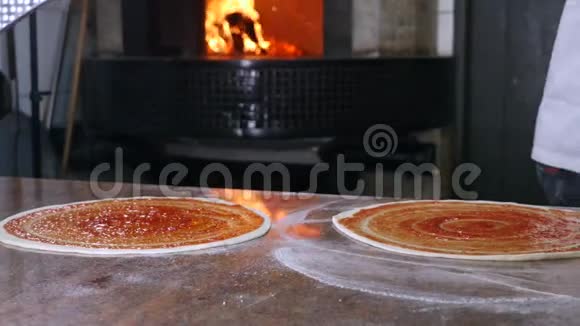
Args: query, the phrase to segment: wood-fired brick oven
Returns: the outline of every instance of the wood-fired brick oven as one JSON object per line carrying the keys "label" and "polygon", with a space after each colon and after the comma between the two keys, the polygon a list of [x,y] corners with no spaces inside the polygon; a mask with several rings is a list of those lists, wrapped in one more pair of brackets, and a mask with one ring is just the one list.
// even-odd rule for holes
{"label": "wood-fired brick oven", "polygon": [[[206,1],[172,0],[140,0],[139,8],[124,7],[124,54],[119,58],[106,58],[96,55],[86,60],[84,68],[83,98],[86,127],[94,133],[165,137],[205,138],[209,137],[280,138],[331,137],[347,133],[359,133],[375,123],[389,124],[402,133],[444,126],[451,121],[453,109],[453,58],[434,56],[433,46],[426,35],[435,32],[430,23],[428,0],[406,1],[407,5],[385,8],[392,1],[316,0],[210,0]],[[387,19],[395,8],[401,12],[397,19],[398,25]],[[131,128],[127,128],[125,121],[133,121]],[[363,4],[379,8],[362,8]]]}

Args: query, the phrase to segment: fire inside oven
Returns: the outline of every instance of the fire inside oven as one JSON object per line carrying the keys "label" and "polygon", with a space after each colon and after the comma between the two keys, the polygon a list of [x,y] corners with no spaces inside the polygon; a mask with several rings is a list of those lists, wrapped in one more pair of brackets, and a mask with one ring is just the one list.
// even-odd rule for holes
{"label": "fire inside oven", "polygon": [[323,55],[323,0],[318,0],[206,0],[204,26],[206,53],[209,57],[220,56],[224,57],[241,56],[279,58],[290,58],[319,56]]}
{"label": "fire inside oven", "polygon": [[[124,57],[95,57],[84,61],[83,105],[87,127],[95,133],[144,136],[159,138],[224,138],[267,139],[326,138],[350,134],[361,134],[377,122],[388,124],[400,133],[438,127],[448,122],[452,107],[452,58],[414,57],[392,57],[381,46],[393,44],[391,36],[409,31],[402,19],[382,19],[387,10],[373,6],[392,1],[325,0],[147,0],[148,7],[139,7],[144,13],[132,15],[130,11],[124,12]],[[397,0],[395,9],[408,3],[407,13],[415,13],[419,8],[410,4],[414,1]],[[129,129],[123,122],[140,120]],[[418,44],[419,35],[404,45]],[[393,33],[382,32],[395,26]]]}

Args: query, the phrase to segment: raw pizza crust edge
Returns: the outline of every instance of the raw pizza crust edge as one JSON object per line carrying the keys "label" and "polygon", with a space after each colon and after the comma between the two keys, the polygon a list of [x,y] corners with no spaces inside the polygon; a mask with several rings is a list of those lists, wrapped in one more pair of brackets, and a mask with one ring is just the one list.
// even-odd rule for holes
{"label": "raw pizza crust edge", "polygon": [[472,201],[450,200],[436,200],[418,201],[414,200],[412,201],[400,201],[378,204],[349,210],[333,216],[332,221],[334,227],[343,234],[350,238],[371,246],[393,253],[433,258],[442,258],[460,260],[495,261],[503,261],[507,262],[551,260],[561,259],[580,258],[580,251],[576,252],[543,253],[504,255],[466,255],[450,254],[426,252],[417,250],[407,249],[382,243],[357,234],[341,224],[340,221],[353,216],[363,210],[399,204],[407,204],[431,202],[452,203],[495,204],[493,205],[515,206],[538,209],[545,211],[550,211],[555,210],[579,213],[578,211],[570,209],[556,208],[551,208],[542,206],[529,205],[514,203],[487,201]]}
{"label": "raw pizza crust edge", "polygon": [[[38,208],[19,213],[8,217],[0,222],[0,243],[17,249],[30,250],[51,253],[60,253],[77,254],[91,256],[137,256],[152,255],[173,254],[189,252],[240,244],[246,242],[257,239],[267,234],[271,227],[271,222],[270,217],[259,211],[246,206],[219,199],[195,197],[148,197],[117,198],[76,202],[43,207]],[[229,206],[240,206],[260,216],[263,220],[262,225],[257,229],[251,232],[229,239],[208,243],[196,245],[171,248],[137,250],[139,249],[97,249],[49,244],[23,239],[10,234],[5,230],[4,226],[11,221],[30,214],[45,210],[56,209],[72,205],[98,203],[113,201],[146,200],[148,199],[184,199],[228,205]]]}

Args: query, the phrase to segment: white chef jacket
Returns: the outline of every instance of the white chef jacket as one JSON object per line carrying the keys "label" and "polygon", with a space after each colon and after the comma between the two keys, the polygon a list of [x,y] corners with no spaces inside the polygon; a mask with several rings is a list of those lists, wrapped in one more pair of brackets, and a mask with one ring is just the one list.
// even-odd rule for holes
{"label": "white chef jacket", "polygon": [[563,15],[560,24],[558,36],[556,41],[544,94],[538,117],[532,158],[537,162],[554,167],[580,173],[580,0],[567,0]]}

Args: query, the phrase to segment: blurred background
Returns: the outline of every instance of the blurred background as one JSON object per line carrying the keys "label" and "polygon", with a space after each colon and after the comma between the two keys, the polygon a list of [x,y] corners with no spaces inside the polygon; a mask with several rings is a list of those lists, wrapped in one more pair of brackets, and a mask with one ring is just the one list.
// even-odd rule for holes
{"label": "blurred background", "polygon": [[[319,163],[329,163],[330,171],[320,174],[316,193],[338,193],[336,157],[343,154],[347,161],[365,163],[366,171],[347,173],[346,184],[353,189],[359,179],[371,185],[364,194],[377,194],[377,182],[386,196],[393,195],[393,174],[402,163],[437,165],[444,198],[454,198],[451,177],[461,163],[475,163],[483,173],[469,188],[479,193],[479,199],[544,203],[530,156],[535,122],[564,0],[103,0],[0,0],[0,176],[87,180],[97,165],[115,160],[115,149],[123,148],[123,181],[132,182],[133,173],[142,162],[152,164],[141,182],[156,184],[163,166],[178,162],[188,167],[189,173],[181,185],[198,186],[200,172],[210,163],[222,163],[232,171],[234,187],[243,187],[243,172],[251,163],[283,163],[291,171],[291,191],[309,191],[311,168]],[[376,124],[390,125],[397,133],[397,152],[378,158],[368,154],[363,145],[364,132]],[[224,187],[226,181],[217,174],[210,179],[210,187]],[[432,195],[431,179],[423,178],[425,199]],[[404,187],[406,195],[414,193],[412,177]],[[283,180],[274,178],[273,189],[282,189]],[[265,183],[257,178],[251,188],[262,189]],[[374,169],[380,162],[385,173]],[[113,181],[114,174],[102,176]]]}

